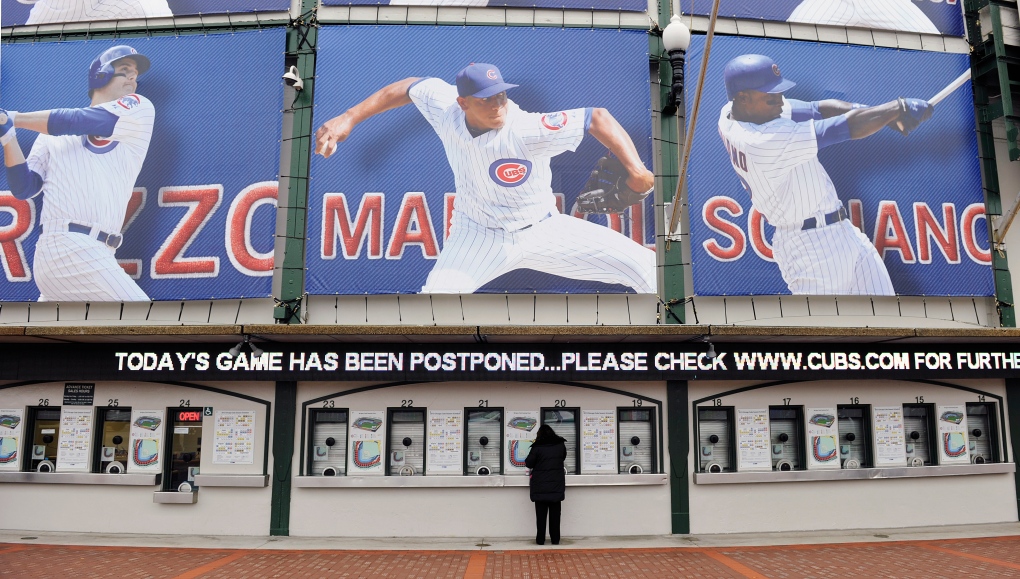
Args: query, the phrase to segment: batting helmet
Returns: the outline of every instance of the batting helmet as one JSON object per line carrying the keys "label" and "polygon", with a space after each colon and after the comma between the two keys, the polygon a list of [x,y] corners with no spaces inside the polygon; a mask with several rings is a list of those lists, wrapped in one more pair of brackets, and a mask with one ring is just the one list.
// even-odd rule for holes
{"label": "batting helmet", "polygon": [[108,84],[114,76],[116,62],[129,57],[135,61],[139,76],[150,68],[150,62],[148,58],[140,54],[133,47],[125,45],[118,45],[108,49],[93,60],[89,68],[88,83],[90,91],[102,88]]}
{"label": "batting helmet", "polygon": [[739,91],[752,90],[768,93],[782,93],[795,86],[794,82],[784,79],[777,64],[767,56],[755,54],[745,54],[729,61],[725,66],[723,74],[728,99],[733,100]]}

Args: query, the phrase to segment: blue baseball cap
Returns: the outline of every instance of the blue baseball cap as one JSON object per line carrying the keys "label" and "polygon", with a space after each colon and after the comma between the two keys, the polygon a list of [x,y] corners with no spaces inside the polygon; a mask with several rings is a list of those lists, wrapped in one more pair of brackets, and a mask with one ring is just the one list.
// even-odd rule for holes
{"label": "blue baseball cap", "polygon": [[484,63],[472,63],[457,73],[456,81],[459,97],[468,97],[487,98],[519,85],[505,83],[499,70],[495,65]]}
{"label": "blue baseball cap", "polygon": [[752,90],[767,93],[782,93],[795,86],[794,82],[784,79],[777,64],[770,57],[756,54],[745,54],[732,59],[724,67],[723,75],[728,99],[733,100],[738,93],[747,90]]}

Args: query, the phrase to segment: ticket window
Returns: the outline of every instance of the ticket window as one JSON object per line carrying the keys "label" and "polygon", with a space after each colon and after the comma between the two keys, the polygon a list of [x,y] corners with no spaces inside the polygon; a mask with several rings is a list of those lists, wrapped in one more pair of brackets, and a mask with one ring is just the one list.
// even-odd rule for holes
{"label": "ticket window", "polygon": [[320,409],[311,409],[310,422],[310,436],[311,444],[307,475],[314,476],[341,476],[346,474],[346,461],[348,422],[348,410]]}
{"label": "ticket window", "polygon": [[548,424],[556,434],[565,439],[567,455],[564,465],[567,474],[579,474],[578,449],[580,434],[579,408],[542,408],[542,424]]}
{"label": "ticket window", "polygon": [[734,411],[732,407],[710,407],[698,409],[699,471],[712,473],[735,472],[734,458],[735,454],[733,430],[734,420]]}
{"label": "ticket window", "polygon": [[769,424],[771,440],[771,450],[773,470],[778,471],[804,470],[804,457],[803,410],[798,406],[775,406],[769,408]]}
{"label": "ticket window", "polygon": [[172,433],[168,438],[169,447],[166,454],[169,458],[165,466],[164,479],[164,490],[191,492],[195,487],[195,475],[199,474],[202,438],[202,424],[203,414],[201,409],[183,408],[169,408],[167,413],[172,427]]}
{"label": "ticket window", "polygon": [[479,475],[502,474],[503,424],[503,408],[469,408],[465,410],[467,418],[465,432],[465,475],[472,476]]}
{"label": "ticket window", "polygon": [[868,468],[873,466],[870,438],[871,429],[870,422],[870,408],[866,405],[838,405],[837,409],[838,421],[839,448],[841,465],[843,469]]}
{"label": "ticket window", "polygon": [[47,472],[53,472],[56,466],[60,425],[60,407],[36,407],[28,409],[29,422],[26,426],[26,431],[31,433],[30,444],[26,450],[26,456],[23,468],[28,471]]}
{"label": "ticket window", "polygon": [[391,476],[407,476],[424,475],[425,469],[425,435],[426,409],[419,409],[391,408],[388,412],[389,416],[388,425],[388,437],[387,474]]}
{"label": "ticket window", "polygon": [[131,409],[123,407],[105,407],[96,409],[98,422],[94,447],[95,451],[93,465],[93,472],[113,474],[122,474],[126,472],[129,450],[131,415]]}
{"label": "ticket window", "polygon": [[656,448],[653,424],[654,418],[654,409],[619,408],[618,413],[618,423],[619,473],[632,474],[651,473],[655,472],[655,456]]}
{"label": "ticket window", "polygon": [[935,431],[933,406],[929,404],[903,404],[905,445],[907,462],[908,466],[928,466],[936,464],[936,437],[932,435]]}
{"label": "ticket window", "polygon": [[966,408],[968,434],[969,452],[972,463],[979,464],[999,462],[998,447],[998,431],[994,403],[967,403]]}

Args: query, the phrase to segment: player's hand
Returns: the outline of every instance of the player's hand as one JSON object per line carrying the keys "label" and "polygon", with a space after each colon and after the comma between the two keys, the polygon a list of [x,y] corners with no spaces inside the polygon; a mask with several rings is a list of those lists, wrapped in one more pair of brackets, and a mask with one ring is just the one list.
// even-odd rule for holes
{"label": "player's hand", "polygon": [[0,109],[0,145],[5,146],[16,138],[13,119],[13,115],[11,115],[4,109]]}
{"label": "player's hand", "polygon": [[322,125],[316,132],[316,143],[315,152],[321,155],[325,158],[329,158],[335,151],[338,144],[346,140],[350,135],[353,125],[346,113],[331,119]]}
{"label": "player's hand", "polygon": [[650,191],[654,186],[654,174],[646,168],[642,167],[641,171],[636,174],[630,174],[626,182],[627,186],[631,188],[633,191],[640,192]]}
{"label": "player's hand", "polygon": [[895,123],[895,128],[902,134],[906,136],[918,128],[919,125],[930,118],[933,112],[934,107],[926,101],[922,99],[910,98],[900,98],[898,100],[900,107],[900,114]]}

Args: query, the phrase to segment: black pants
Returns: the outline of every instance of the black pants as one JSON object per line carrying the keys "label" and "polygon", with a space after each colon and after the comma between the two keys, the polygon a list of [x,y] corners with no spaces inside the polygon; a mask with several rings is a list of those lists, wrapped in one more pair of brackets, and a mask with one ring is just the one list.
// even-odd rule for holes
{"label": "black pants", "polygon": [[549,534],[553,544],[559,544],[560,537],[561,501],[552,502],[537,501],[534,503],[536,513],[537,531],[536,540],[540,543],[544,543],[546,532],[546,520],[548,515],[549,529]]}

